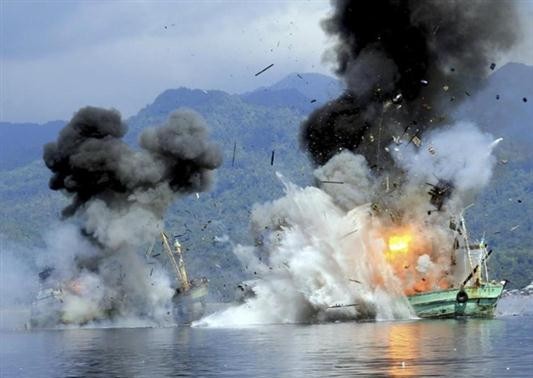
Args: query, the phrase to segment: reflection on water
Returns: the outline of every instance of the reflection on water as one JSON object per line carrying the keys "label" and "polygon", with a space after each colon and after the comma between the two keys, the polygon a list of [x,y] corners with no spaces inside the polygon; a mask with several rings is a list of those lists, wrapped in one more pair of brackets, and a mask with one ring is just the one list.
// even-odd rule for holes
{"label": "reflection on water", "polygon": [[[447,321],[431,321],[394,324],[390,326],[387,353],[392,362],[388,371],[389,376],[421,375],[434,374],[453,375],[458,372],[458,368],[471,374],[481,374],[484,370],[484,365],[476,366],[472,363],[474,358],[482,360],[491,358],[491,337],[497,338],[503,331],[504,323],[499,321],[476,320],[462,321],[451,320]],[[490,369],[485,373],[490,375]],[[423,365],[419,361],[424,361]]]}
{"label": "reflection on water", "polygon": [[497,320],[439,321],[418,321],[387,323],[354,323],[288,326],[267,326],[239,329],[193,329],[189,328],[147,329],[89,329],[54,331],[2,333],[0,346],[1,376],[12,377],[75,376],[79,377],[122,376],[126,377],[225,376],[295,377],[304,376],[467,376],[478,375],[498,377],[503,376],[528,376],[533,358],[533,317]]}

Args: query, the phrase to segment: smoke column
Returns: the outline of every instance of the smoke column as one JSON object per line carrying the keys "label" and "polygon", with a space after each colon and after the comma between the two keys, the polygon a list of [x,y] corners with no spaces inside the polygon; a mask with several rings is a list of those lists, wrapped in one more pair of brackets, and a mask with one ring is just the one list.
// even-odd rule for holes
{"label": "smoke column", "polygon": [[314,112],[302,126],[301,142],[315,164],[323,165],[340,150],[346,149],[364,156],[374,170],[390,169],[392,162],[390,154],[383,150],[394,136],[408,140],[426,130],[438,127],[450,122],[449,115],[452,108],[479,88],[497,51],[510,48],[517,37],[515,8],[510,3],[492,0],[454,1],[427,0],[409,1],[355,1],[341,0],[334,2],[333,15],[323,22],[324,30],[337,40],[334,51],[337,61],[336,71],[345,81],[347,89],[342,96]]}
{"label": "smoke column", "polygon": [[168,207],[178,196],[208,190],[212,183],[214,170],[222,163],[221,152],[218,147],[209,141],[205,121],[197,114],[185,110],[175,111],[161,127],[144,129],[139,138],[140,149],[130,148],[122,139],[128,128],[117,111],[91,107],[86,107],[79,110],[60,133],[56,141],[44,146],[44,161],[53,174],[50,180],[50,189],[63,191],[72,201],[63,211],[63,218],[76,216],[81,232],[68,227],[58,231],[57,239],[68,239],[71,249],[58,255],[49,265],[54,268],[46,279],[62,287],[63,303],[56,318],[47,319],[44,312],[42,321],[46,325],[55,321],[78,324],[122,318],[145,318],[159,323],[167,320],[175,285],[161,264],[147,265],[139,253],[140,247],[152,242],[163,228],[163,218]]}
{"label": "smoke column", "polygon": [[[341,319],[404,319],[414,316],[405,295],[459,286],[469,271],[465,256],[454,246],[457,234],[449,225],[489,182],[495,162],[492,152],[498,141],[472,124],[451,119],[450,115],[456,105],[479,89],[497,53],[512,46],[518,35],[515,10],[508,1],[386,1],[339,1],[333,2],[333,14],[322,23],[325,31],[335,39],[336,72],[346,83],[346,93],[313,112],[301,126],[300,143],[315,165],[316,187],[298,188],[283,179],[286,196],[273,202],[255,206],[252,213],[252,231],[257,241],[256,246],[238,246],[235,251],[244,266],[255,278],[243,284],[243,303],[198,321],[197,326],[234,326],[244,324],[327,321]],[[445,194],[430,195],[427,183],[433,184]]]}

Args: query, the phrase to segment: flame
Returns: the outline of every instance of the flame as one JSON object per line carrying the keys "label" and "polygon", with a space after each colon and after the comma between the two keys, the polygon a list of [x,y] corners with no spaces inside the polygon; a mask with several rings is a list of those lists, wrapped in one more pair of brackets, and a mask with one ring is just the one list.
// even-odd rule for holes
{"label": "flame", "polygon": [[82,294],[83,288],[83,287],[82,283],[78,280],[72,280],[66,284],[66,288],[71,292],[74,294],[78,295]]}
{"label": "flame", "polygon": [[410,234],[407,234],[403,235],[394,235],[389,238],[388,243],[389,251],[393,253],[405,253],[409,251],[409,245],[412,239],[411,235]]}

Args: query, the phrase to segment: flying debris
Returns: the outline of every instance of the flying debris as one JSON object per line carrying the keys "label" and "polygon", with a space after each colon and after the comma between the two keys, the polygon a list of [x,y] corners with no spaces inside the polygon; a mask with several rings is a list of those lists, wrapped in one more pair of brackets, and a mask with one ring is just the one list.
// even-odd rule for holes
{"label": "flying debris", "polygon": [[260,71],[255,74],[254,76],[258,76],[269,69],[274,66],[274,64],[270,64],[270,65],[266,67]]}
{"label": "flying debris", "polygon": [[340,308],[349,307],[355,307],[360,306],[357,304],[337,304],[329,306],[328,305],[328,309]]}
{"label": "flying debris", "polygon": [[316,99],[312,99],[310,102],[310,103],[314,103],[318,101]]}
{"label": "flying debris", "polygon": [[270,164],[272,166],[274,165],[275,151],[276,150],[272,150]]}
{"label": "flying debris", "polygon": [[408,143],[413,143],[416,147],[420,147],[422,143],[422,142],[419,136],[420,135],[420,131],[417,131],[411,138]]}
{"label": "flying debris", "polygon": [[430,203],[435,206],[438,211],[441,211],[444,204],[447,199],[449,199],[453,191],[454,187],[453,183],[449,181],[445,180],[439,179],[436,185],[428,183],[426,184],[432,187],[428,193],[431,196]]}
{"label": "flying debris", "polygon": [[494,70],[496,66],[496,64],[495,63],[491,63],[490,68],[492,70]]}
{"label": "flying debris", "polygon": [[393,97],[392,102],[396,104],[400,104],[402,102],[403,98],[402,94],[400,93],[399,93]]}
{"label": "flying debris", "polygon": [[44,281],[52,274],[55,269],[52,267],[47,267],[41,271],[38,275],[40,280],[43,281]]}
{"label": "flying debris", "polygon": [[233,147],[232,163],[232,167],[234,166],[236,153],[236,142],[235,140]]}

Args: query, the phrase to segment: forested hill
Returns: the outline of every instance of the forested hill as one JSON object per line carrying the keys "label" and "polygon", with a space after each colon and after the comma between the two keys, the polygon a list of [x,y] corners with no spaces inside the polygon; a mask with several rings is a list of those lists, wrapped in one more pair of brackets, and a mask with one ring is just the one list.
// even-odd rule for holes
{"label": "forested hill", "polygon": [[[192,108],[203,115],[210,126],[213,138],[222,146],[225,159],[217,174],[217,184],[212,192],[201,194],[198,201],[194,196],[177,201],[167,216],[167,228],[176,234],[184,234],[183,241],[189,251],[188,261],[193,275],[206,275],[225,296],[224,286],[243,278],[240,266],[231,252],[231,244],[217,241],[216,236],[228,235],[233,242],[250,242],[248,234],[248,217],[252,204],[280,197],[283,188],[275,175],[276,170],[302,186],[311,182],[311,168],[306,157],[299,149],[297,136],[300,123],[310,111],[340,93],[342,89],[338,80],[319,74],[294,74],[271,86],[239,95],[214,90],[170,89],[163,92],[156,99],[128,120],[129,129],[128,142],[133,142],[142,128],[162,123],[173,110],[181,107]],[[473,120],[495,135],[505,137],[499,152],[499,164],[492,184],[469,213],[472,230],[482,234],[496,247],[492,259],[492,271],[495,276],[510,279],[515,287],[525,286],[533,279],[533,258],[529,248],[533,245],[531,192],[533,187],[531,145],[531,114],[533,110],[532,78],[533,67],[510,64],[496,71],[487,81],[486,87],[460,110],[461,116]],[[43,142],[55,140],[62,121],[43,125],[0,124],[2,144],[10,147],[1,151],[2,160],[0,182],[0,233],[5,240],[24,245],[39,245],[43,243],[43,233],[57,216],[64,201],[61,194],[49,191],[46,184],[50,175],[40,160]],[[276,150],[274,164],[270,165],[272,150]],[[234,144],[236,148],[235,160],[232,165]]]}

